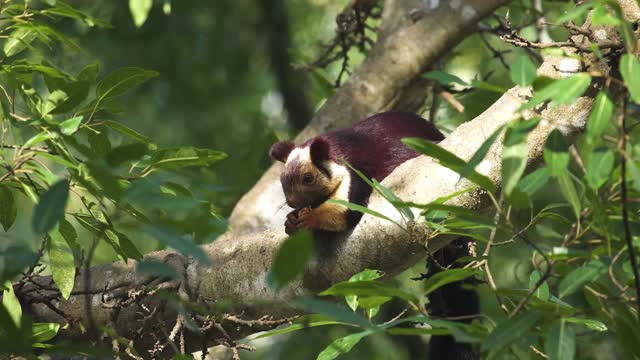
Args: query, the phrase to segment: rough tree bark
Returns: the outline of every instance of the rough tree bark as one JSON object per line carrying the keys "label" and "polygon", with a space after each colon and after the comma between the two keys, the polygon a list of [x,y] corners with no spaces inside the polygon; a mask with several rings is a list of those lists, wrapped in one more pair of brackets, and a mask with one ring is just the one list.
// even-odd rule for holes
{"label": "rough tree bark", "polygon": [[[92,324],[111,326],[122,336],[132,339],[139,349],[150,349],[158,338],[164,339],[177,322],[176,310],[170,306],[163,307],[154,289],[161,287],[174,290],[181,296],[202,305],[214,306],[228,313],[239,314],[248,319],[257,319],[264,315],[280,317],[302,313],[286,301],[343,280],[368,267],[395,274],[409,267],[431,250],[441,247],[450,239],[436,237],[427,242],[430,230],[419,223],[405,223],[408,231],[366,214],[353,231],[338,238],[319,244],[315,259],[301,278],[278,292],[271,291],[264,281],[275,254],[286,237],[281,217],[275,220],[269,218],[282,202],[277,177],[278,167],[274,165],[238,205],[232,219],[233,228],[214,243],[204,247],[214,266],[203,265],[170,251],[162,251],[147,255],[170,264],[181,271],[183,278],[176,282],[152,281],[135,273],[135,262],[109,264],[92,268],[90,288],[85,288],[81,273],[69,300],[55,300],[47,306],[38,300],[48,296],[55,299],[57,293],[49,277],[33,279],[47,291],[30,285],[21,291],[23,303],[30,304],[28,312],[38,321],[67,323],[66,317],[74,320],[69,327],[60,331],[61,340],[83,337],[79,322],[86,328]],[[385,36],[354,75],[319,112],[300,138],[305,138],[333,127],[339,127],[367,114],[388,108],[396,100],[395,95],[427,66],[473,29],[476,20],[490,13],[505,1],[471,0],[455,2],[461,6],[454,8],[443,1],[419,2],[440,5],[435,8],[421,8],[422,18],[404,26],[394,25],[393,32]],[[399,167],[382,182],[403,199],[424,203],[469,186],[468,182],[430,158],[421,155]],[[531,94],[531,89],[515,87],[509,90],[480,116],[458,128],[440,145],[464,159],[469,159],[486,138],[498,127],[520,117],[517,110]],[[593,100],[589,92],[572,104],[553,108],[543,106],[526,115],[540,115],[543,120],[529,137],[529,163],[533,165],[540,160],[546,136],[556,127],[569,136],[583,131]],[[500,185],[501,143],[497,141],[477,169]],[[214,326],[202,335],[186,332],[186,350],[199,350],[204,345],[215,345],[214,339],[221,337]],[[468,208],[481,208],[487,201],[481,190],[455,197],[452,204]],[[566,59],[548,57],[538,71],[553,78],[562,76],[557,69],[567,70]],[[369,207],[398,221],[403,221],[394,208],[378,195],[372,194]],[[231,336],[236,338],[256,331],[257,327],[243,325],[227,317],[233,324]],[[143,307],[154,311],[145,317],[140,315]],[[108,306],[124,299],[127,306]],[[569,70],[579,71],[581,65],[573,60],[574,68]],[[399,1],[388,1],[387,5],[401,6]],[[92,318],[88,316],[87,308],[91,308]]]}

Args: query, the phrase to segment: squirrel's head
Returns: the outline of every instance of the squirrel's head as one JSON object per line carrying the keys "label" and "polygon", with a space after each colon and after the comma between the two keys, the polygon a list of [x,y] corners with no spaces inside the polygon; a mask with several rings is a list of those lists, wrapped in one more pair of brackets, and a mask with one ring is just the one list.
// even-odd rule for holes
{"label": "squirrel's head", "polygon": [[344,178],[334,169],[339,165],[330,159],[330,144],[322,138],[315,138],[307,144],[297,147],[290,141],[279,142],[273,145],[270,150],[270,156],[274,159],[284,163],[284,169],[280,177],[287,204],[291,207],[297,209],[309,206],[314,207],[327,200]]}

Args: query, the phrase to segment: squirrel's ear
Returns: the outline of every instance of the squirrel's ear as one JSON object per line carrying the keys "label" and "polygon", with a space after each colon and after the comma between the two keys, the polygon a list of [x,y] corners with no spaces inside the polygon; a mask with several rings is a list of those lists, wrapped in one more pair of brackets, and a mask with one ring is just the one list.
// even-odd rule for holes
{"label": "squirrel's ear", "polygon": [[320,138],[315,138],[310,145],[310,155],[313,162],[317,164],[321,162],[329,159],[329,152],[330,146],[328,142],[324,139]]}
{"label": "squirrel's ear", "polygon": [[269,153],[271,157],[275,160],[285,163],[290,153],[295,147],[294,143],[290,141],[280,141],[282,142],[275,143],[270,149]]}

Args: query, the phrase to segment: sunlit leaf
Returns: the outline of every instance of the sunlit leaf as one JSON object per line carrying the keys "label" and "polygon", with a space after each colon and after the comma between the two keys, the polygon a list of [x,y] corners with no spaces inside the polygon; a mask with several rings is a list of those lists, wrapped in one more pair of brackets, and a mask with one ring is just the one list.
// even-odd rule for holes
{"label": "sunlit leaf", "polygon": [[587,183],[592,189],[596,191],[610,179],[610,175],[614,168],[615,158],[614,152],[607,148],[597,148],[589,156],[586,168],[585,178]]}
{"label": "sunlit leaf", "polygon": [[64,299],[68,299],[74,285],[75,279],[75,263],[72,249],[57,229],[55,229],[49,233],[49,241],[47,242],[47,246],[49,258],[49,264],[54,282],[60,291],[61,295]]}
{"label": "sunlit leaf", "polygon": [[361,205],[342,200],[331,199],[326,202],[329,203],[338,204],[346,207],[351,210],[356,211],[376,217],[383,219],[390,222],[394,222],[393,220],[386,216],[378,212]]}
{"label": "sunlit leaf", "polygon": [[153,4],[153,0],[129,0],[129,8],[134,21],[135,27],[141,27],[146,21]]}
{"label": "sunlit leaf", "polygon": [[[547,301],[549,298],[549,285],[545,280],[537,289],[534,294],[537,298],[543,301]],[[542,275],[539,270],[534,270],[531,274],[529,278],[529,288],[534,288],[537,283],[541,279]]]}
{"label": "sunlit leaf", "polygon": [[2,299],[2,304],[4,308],[8,314],[11,320],[15,326],[20,327],[22,319],[22,311],[20,303],[16,296],[14,291],[13,286],[10,281],[7,281],[2,284],[4,289]]}
{"label": "sunlit leaf", "polygon": [[620,73],[621,73],[626,85],[632,99],[636,104],[640,104],[640,61],[633,55],[628,54],[624,54],[621,58],[620,63]]}
{"label": "sunlit leaf", "polygon": [[[384,272],[377,270],[366,269],[352,276],[348,281],[351,282],[363,280],[374,280],[379,278],[384,275]],[[355,311],[358,307],[359,303],[358,302],[358,296],[354,295],[348,295],[344,297],[347,304],[351,309]]]}
{"label": "sunlit leaf", "polygon": [[579,73],[560,80],[555,80],[545,87],[536,92],[530,100],[519,109],[524,110],[531,109],[540,104],[547,101],[551,101],[556,104],[569,104],[573,102],[586,91],[591,82],[591,76],[585,73]]}
{"label": "sunlit leaf", "polygon": [[368,335],[372,333],[371,331],[365,331],[356,333],[345,336],[335,340],[328,346],[318,355],[317,360],[332,360],[343,354],[347,353],[363,338]]}
{"label": "sunlit leaf", "polygon": [[4,45],[3,50],[6,56],[9,57],[13,56],[21,52],[26,49],[37,36],[36,31],[30,28],[26,28],[20,27],[15,30],[10,34],[8,39],[5,41]]}
{"label": "sunlit leaf", "polygon": [[77,131],[83,119],[83,116],[78,116],[64,121],[59,125],[62,133],[65,135],[71,135]]}
{"label": "sunlit leaf", "polygon": [[302,229],[285,240],[276,255],[267,278],[268,283],[272,288],[279,289],[294,279],[303,272],[307,264],[313,253],[313,239],[311,233]]}
{"label": "sunlit leaf", "polygon": [[355,295],[360,297],[377,296],[397,297],[414,303],[418,303],[418,299],[413,294],[397,288],[389,284],[378,281],[368,280],[361,280],[357,281],[352,281],[342,282],[334,285],[328,289],[318,294],[324,296],[332,295],[337,296]]}
{"label": "sunlit leaf", "polygon": [[54,323],[32,323],[32,330],[31,341],[36,342],[45,342],[50,340],[54,338],[57,334],[60,328],[60,324]]}
{"label": "sunlit leaf", "polygon": [[586,127],[588,139],[595,139],[602,135],[606,129],[610,126],[610,122],[613,112],[613,103],[604,91],[600,91],[596,98]]}
{"label": "sunlit leaf", "polygon": [[585,319],[577,318],[573,317],[564,319],[568,322],[582,325],[590,329],[591,330],[603,332],[608,330],[607,326],[602,322],[598,320],[590,319]]}
{"label": "sunlit leaf", "polygon": [[546,141],[543,155],[548,168],[552,176],[560,176],[566,173],[570,160],[569,151],[569,147],[563,135],[558,129],[554,129],[549,135]]}

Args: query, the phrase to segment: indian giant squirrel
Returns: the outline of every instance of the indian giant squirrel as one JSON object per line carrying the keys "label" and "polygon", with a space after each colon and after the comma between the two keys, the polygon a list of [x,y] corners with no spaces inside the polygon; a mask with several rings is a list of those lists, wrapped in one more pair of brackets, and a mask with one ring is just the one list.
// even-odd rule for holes
{"label": "indian giant squirrel", "polygon": [[[287,216],[284,229],[289,235],[302,228],[313,231],[341,232],[355,227],[362,216],[361,212],[353,211],[339,204],[327,203],[330,198],[366,206],[372,190],[347,164],[363,173],[367,177],[381,181],[403,162],[420,155],[400,142],[402,138],[411,137],[423,138],[436,143],[444,139],[444,135],[430,122],[413,113],[396,111],[390,111],[377,114],[359,121],[347,128],[334,131],[312,138],[299,145],[289,141],[278,142],[271,147],[269,156],[285,164],[280,178],[287,204],[294,209]],[[452,316],[475,315],[478,310],[478,298],[474,292],[462,288],[460,282],[447,285],[429,296],[431,313],[435,316]],[[434,336],[430,342],[429,359],[471,360],[478,357],[469,345],[456,343],[452,336]],[[465,255],[458,250],[467,242],[459,240],[435,254],[445,266],[454,263],[456,258]],[[432,268],[427,275],[432,275],[440,270]]]}

